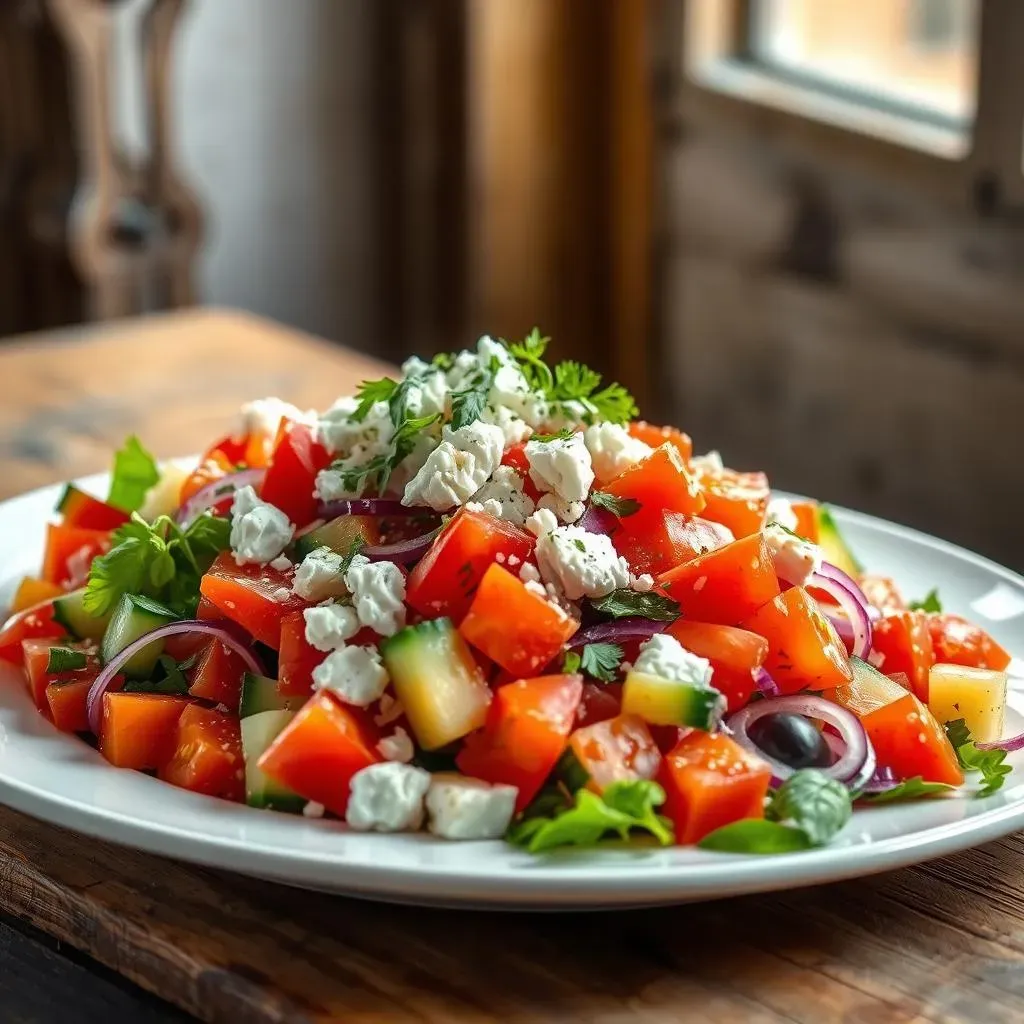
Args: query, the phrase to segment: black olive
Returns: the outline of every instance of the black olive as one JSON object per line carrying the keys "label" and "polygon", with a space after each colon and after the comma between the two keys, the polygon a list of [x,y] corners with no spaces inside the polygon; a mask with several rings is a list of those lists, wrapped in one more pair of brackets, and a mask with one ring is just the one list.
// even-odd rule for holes
{"label": "black olive", "polygon": [[833,763],[833,754],[822,734],[812,721],[802,715],[791,713],[773,713],[759,718],[748,729],[749,738],[768,755],[793,768],[827,767]]}

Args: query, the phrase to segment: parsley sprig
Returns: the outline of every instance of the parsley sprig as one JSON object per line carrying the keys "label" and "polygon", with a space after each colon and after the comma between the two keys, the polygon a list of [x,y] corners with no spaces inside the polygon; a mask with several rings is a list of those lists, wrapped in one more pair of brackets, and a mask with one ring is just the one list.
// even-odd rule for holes
{"label": "parsley sprig", "polygon": [[594,678],[607,682],[613,682],[624,657],[624,651],[618,644],[598,642],[584,645],[582,652],[571,651],[566,654],[563,665],[563,672],[570,674],[581,672]]}
{"label": "parsley sprig", "polygon": [[642,506],[638,500],[628,497],[620,497],[595,489],[590,496],[590,502],[594,506],[610,512],[620,519],[628,517],[635,514],[641,510]]}
{"label": "parsley sprig", "polygon": [[662,621],[673,621],[680,615],[680,606],[677,602],[666,596],[652,592],[643,593],[624,588],[613,591],[604,597],[591,599],[591,605],[595,610],[612,618],[630,617],[634,616]]}
{"label": "parsley sprig", "polygon": [[910,602],[909,609],[914,611],[918,610],[930,613],[941,613],[943,608],[937,588],[932,588],[923,600]]}
{"label": "parsley sprig", "polygon": [[967,772],[979,772],[982,777],[978,796],[985,797],[992,795],[1003,786],[1006,776],[1012,772],[1012,766],[1004,763],[1008,752],[1002,749],[982,750],[977,747],[965,720],[961,718],[945,723],[946,734],[955,751],[961,769]]}

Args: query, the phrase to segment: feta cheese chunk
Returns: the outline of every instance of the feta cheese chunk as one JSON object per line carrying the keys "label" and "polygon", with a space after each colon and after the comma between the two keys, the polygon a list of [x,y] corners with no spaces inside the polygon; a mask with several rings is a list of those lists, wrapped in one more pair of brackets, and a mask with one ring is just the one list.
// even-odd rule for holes
{"label": "feta cheese chunk", "polygon": [[297,568],[293,582],[293,591],[305,600],[317,602],[346,594],[347,590],[342,570],[344,564],[342,556],[325,546],[315,549],[306,556]]}
{"label": "feta cheese chunk", "polygon": [[360,624],[370,628],[383,636],[391,636],[404,626],[406,617],[405,599],[406,593],[404,576],[397,565],[388,561],[372,562],[363,555],[355,555],[345,576],[345,583],[351,593]]}
{"label": "feta cheese chunk", "polygon": [[550,510],[558,519],[561,523],[568,524],[575,523],[583,516],[586,507],[583,501],[567,501],[550,492],[541,496],[537,504],[537,508],[544,508]]}
{"label": "feta cheese chunk", "polygon": [[314,690],[328,689],[344,702],[359,707],[366,707],[380,699],[389,683],[389,677],[376,648],[369,646],[345,646],[328,654],[324,661],[312,671],[313,685]]}
{"label": "feta cheese chunk", "polygon": [[471,499],[494,473],[500,463],[504,448],[504,434],[499,427],[478,420],[458,429],[444,428],[441,442],[428,456],[419,470],[406,485],[402,501],[407,506],[427,506],[441,512],[446,511]]}
{"label": "feta cheese chunk", "polygon": [[350,796],[346,811],[346,822],[351,828],[362,831],[396,832],[417,830],[423,822],[424,798],[431,784],[431,775],[425,770],[396,762],[384,762],[366,767],[354,774],[350,782]]}
{"label": "feta cheese chunk", "polygon": [[359,631],[360,626],[356,612],[352,607],[332,603],[305,609],[304,613],[305,629],[305,640],[315,649],[324,652],[329,652],[340,648]]}
{"label": "feta cheese chunk", "polygon": [[609,536],[592,534],[577,526],[561,526],[538,538],[535,551],[541,574],[545,581],[554,584],[570,601],[586,597],[602,597],[617,589],[628,587],[630,583],[630,573],[626,559],[618,555]]}
{"label": "feta cheese chunk", "polygon": [[772,524],[762,531],[771,554],[775,571],[779,578],[795,586],[802,586],[821,566],[822,554],[818,546],[795,535],[778,525]]}
{"label": "feta cheese chunk", "polygon": [[712,450],[701,456],[696,456],[690,459],[691,468],[697,471],[709,473],[721,473],[725,467],[720,453],[716,450]]}
{"label": "feta cheese chunk", "polygon": [[305,804],[302,812],[304,817],[316,819],[324,817],[326,810],[325,805],[311,801]]}
{"label": "feta cheese chunk", "polygon": [[160,475],[158,480],[146,493],[138,513],[149,523],[163,515],[173,515],[181,504],[180,497],[182,486],[190,475],[186,471],[173,463],[165,463],[160,466]]}
{"label": "feta cheese chunk", "polygon": [[632,671],[665,679],[702,687],[710,686],[713,672],[710,662],[706,659],[696,655],[686,649],[674,638],[666,634],[656,634],[640,645],[639,654],[632,667]]}
{"label": "feta cheese chunk", "polygon": [[795,532],[798,528],[799,523],[791,502],[783,498],[772,498],[767,506],[766,525],[778,525]]}
{"label": "feta cheese chunk", "polygon": [[430,831],[439,837],[455,840],[477,840],[501,838],[507,830],[513,816],[518,792],[517,787],[506,785],[492,785],[484,781],[447,773],[437,773],[432,776],[426,800]]}
{"label": "feta cheese chunk", "polygon": [[268,397],[247,403],[241,407],[239,431],[240,436],[253,435],[270,439],[276,438],[283,419],[309,423],[315,421],[315,413],[302,411],[292,404],[275,397]]}
{"label": "feta cheese chunk", "polygon": [[547,508],[538,508],[536,512],[528,517],[525,524],[526,528],[538,539],[555,530],[559,525],[558,520],[554,512]]}
{"label": "feta cheese chunk", "polygon": [[230,536],[230,545],[238,564],[267,564],[279,556],[292,539],[294,529],[285,514],[274,506],[259,499],[251,485],[236,490],[232,506],[232,524]]}
{"label": "feta cheese chunk", "polygon": [[594,473],[599,483],[607,483],[634,465],[653,453],[653,449],[645,443],[631,436],[626,428],[619,424],[605,422],[592,425],[586,429],[583,435],[586,446],[591,456]]}
{"label": "feta cheese chunk", "polygon": [[382,738],[377,745],[377,750],[381,757],[388,761],[394,761],[405,763],[411,761],[415,754],[415,748],[413,742],[406,731],[401,727],[397,727],[391,736]]}
{"label": "feta cheese chunk", "polygon": [[488,482],[473,496],[472,501],[481,505],[483,510],[508,522],[521,526],[535,510],[534,501],[523,491],[524,479],[513,467],[499,465]]}
{"label": "feta cheese chunk", "polygon": [[552,492],[564,501],[585,501],[595,478],[591,458],[582,434],[574,433],[569,437],[543,441],[531,440],[526,443],[525,453],[530,469],[531,480],[540,490]]}

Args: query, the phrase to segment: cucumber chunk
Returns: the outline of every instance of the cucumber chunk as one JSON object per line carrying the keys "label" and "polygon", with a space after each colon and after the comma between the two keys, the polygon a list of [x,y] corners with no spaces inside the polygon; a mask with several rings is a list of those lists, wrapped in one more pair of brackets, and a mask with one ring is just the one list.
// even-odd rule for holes
{"label": "cucumber chunk", "polygon": [[54,599],[53,612],[54,619],[63,626],[69,635],[76,639],[101,641],[106,632],[113,612],[109,612],[102,616],[95,616],[85,610],[84,603],[84,588]]}
{"label": "cucumber chunk", "polygon": [[283,710],[296,711],[304,704],[307,698],[300,696],[284,696],[280,694],[277,680],[247,672],[244,673],[239,708],[239,717],[243,719],[270,711],[279,711]]}
{"label": "cucumber chunk", "polygon": [[702,686],[631,670],[627,675],[623,689],[622,712],[637,715],[652,725],[683,726],[709,731],[718,727],[725,709],[725,699],[719,691],[710,686]]}
{"label": "cucumber chunk", "polygon": [[[125,594],[115,608],[102,639],[100,652],[103,663],[107,664],[118,654],[136,640],[163,625],[176,620],[177,616],[163,605],[144,596]],[[165,645],[162,639],[153,642],[137,653],[122,667],[121,672],[132,678],[144,678],[151,674]]]}
{"label": "cucumber chunk", "polygon": [[260,711],[241,720],[241,736],[245,765],[246,799],[249,806],[302,814],[306,801],[292,790],[272,779],[258,767],[259,759],[294,716],[295,711],[284,709]]}

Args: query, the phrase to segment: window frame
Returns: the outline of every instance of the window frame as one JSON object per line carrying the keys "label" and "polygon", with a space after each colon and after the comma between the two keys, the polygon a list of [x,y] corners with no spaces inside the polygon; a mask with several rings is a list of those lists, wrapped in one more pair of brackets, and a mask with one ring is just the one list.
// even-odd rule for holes
{"label": "window frame", "polygon": [[[823,85],[817,76],[786,73],[756,57],[751,48],[757,0],[679,0],[686,49],[679,100],[682,114],[690,124],[739,129],[825,164],[858,169],[911,181],[913,187],[989,212],[1007,205],[1024,205],[1024,77],[1020,73],[1019,55],[1024,49],[1024,4],[1016,0],[985,0],[981,3],[975,118],[964,126],[931,112],[925,115],[911,104],[890,101],[872,103],[854,89]],[[714,19],[712,54],[697,54],[690,38],[708,26],[699,19]]]}

